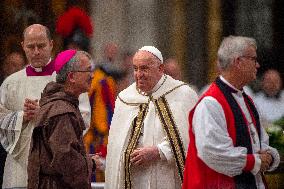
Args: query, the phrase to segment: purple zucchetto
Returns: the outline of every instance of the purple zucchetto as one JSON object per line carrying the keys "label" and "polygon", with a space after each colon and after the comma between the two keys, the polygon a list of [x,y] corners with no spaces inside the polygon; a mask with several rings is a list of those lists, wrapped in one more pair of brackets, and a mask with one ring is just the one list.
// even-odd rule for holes
{"label": "purple zucchetto", "polygon": [[56,73],[58,74],[62,67],[72,59],[75,55],[77,51],[75,50],[67,50],[60,52],[55,59],[55,61],[54,65]]}

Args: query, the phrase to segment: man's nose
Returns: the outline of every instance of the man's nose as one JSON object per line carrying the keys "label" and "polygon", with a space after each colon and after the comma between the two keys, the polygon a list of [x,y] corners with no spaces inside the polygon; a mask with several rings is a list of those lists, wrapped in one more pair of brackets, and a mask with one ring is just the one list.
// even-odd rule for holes
{"label": "man's nose", "polygon": [[256,64],[256,68],[260,68],[260,65],[257,61]]}
{"label": "man's nose", "polygon": [[142,77],[143,76],[143,72],[142,71],[138,69],[136,72],[137,77]]}
{"label": "man's nose", "polygon": [[39,48],[37,47],[34,48],[34,53],[37,54],[39,54]]}

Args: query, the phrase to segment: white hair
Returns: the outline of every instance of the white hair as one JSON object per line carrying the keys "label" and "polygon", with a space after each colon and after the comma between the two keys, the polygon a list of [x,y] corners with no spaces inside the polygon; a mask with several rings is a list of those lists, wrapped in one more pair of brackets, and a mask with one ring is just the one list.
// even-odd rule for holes
{"label": "white hair", "polygon": [[233,59],[239,56],[242,56],[247,48],[251,46],[255,47],[257,49],[256,39],[247,37],[239,36],[229,36],[224,38],[218,50],[218,67],[223,70],[227,68],[232,62]]}

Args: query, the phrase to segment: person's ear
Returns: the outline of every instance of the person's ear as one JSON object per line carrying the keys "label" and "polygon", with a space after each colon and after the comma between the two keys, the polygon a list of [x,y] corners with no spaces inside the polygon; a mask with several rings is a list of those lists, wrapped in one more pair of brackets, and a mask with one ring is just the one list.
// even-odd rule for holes
{"label": "person's ear", "polygon": [[232,65],[238,68],[240,68],[241,58],[239,57],[234,57],[233,60]]}
{"label": "person's ear", "polygon": [[159,71],[164,73],[164,64],[160,64],[159,67]]}
{"label": "person's ear", "polygon": [[50,40],[50,44],[52,50],[53,48],[53,40]]}
{"label": "person's ear", "polygon": [[23,50],[25,51],[24,45],[24,41],[22,41],[21,44]]}
{"label": "person's ear", "polygon": [[67,80],[71,82],[72,83],[76,82],[75,81],[75,73],[73,72],[69,72],[67,76]]}

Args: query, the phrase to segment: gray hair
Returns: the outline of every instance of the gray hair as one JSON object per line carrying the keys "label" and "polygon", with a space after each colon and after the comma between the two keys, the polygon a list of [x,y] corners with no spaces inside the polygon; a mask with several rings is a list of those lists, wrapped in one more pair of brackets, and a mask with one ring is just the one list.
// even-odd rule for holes
{"label": "gray hair", "polygon": [[245,50],[250,46],[257,48],[256,40],[253,38],[246,37],[240,36],[229,36],[224,38],[218,50],[218,67],[223,70],[227,68],[232,62],[233,59],[239,56],[245,55],[244,54]]}
{"label": "gray hair", "polygon": [[65,83],[67,79],[68,73],[74,71],[80,67],[80,60],[79,60],[81,55],[85,55],[86,56],[91,60],[91,55],[88,53],[84,51],[77,51],[75,55],[64,65],[56,76],[56,82],[59,83],[63,84]]}

